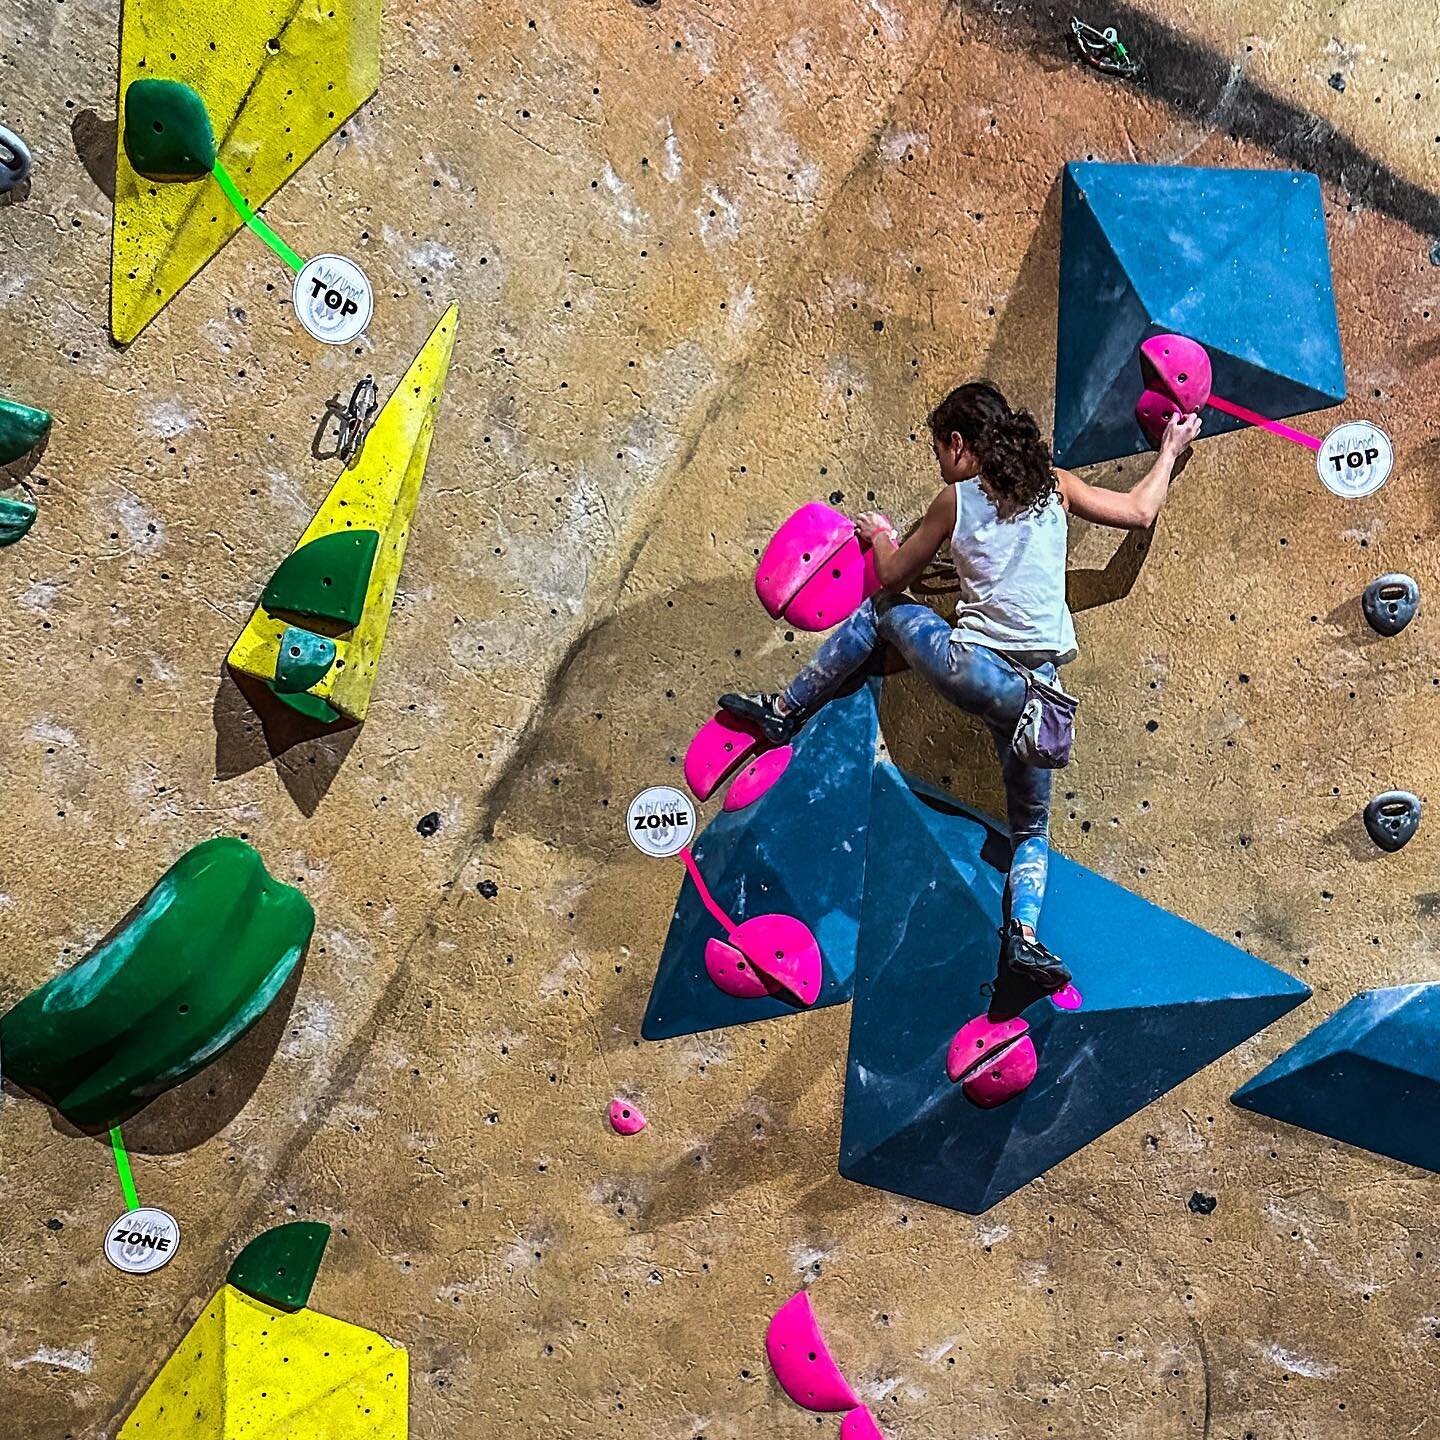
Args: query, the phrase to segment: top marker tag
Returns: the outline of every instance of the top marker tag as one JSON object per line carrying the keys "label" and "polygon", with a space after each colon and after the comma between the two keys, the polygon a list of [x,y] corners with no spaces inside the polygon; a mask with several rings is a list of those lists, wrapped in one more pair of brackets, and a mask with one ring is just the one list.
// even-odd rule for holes
{"label": "top marker tag", "polygon": [[1394,461],[1393,447],[1387,433],[1369,422],[1358,421],[1343,424],[1330,431],[1316,452],[1316,468],[1322,483],[1335,494],[1343,498],[1362,498],[1377,492],[1389,477]]}
{"label": "top marker tag", "polygon": [[373,292],[369,281],[358,265],[347,258],[331,254],[312,257],[297,273],[292,294],[297,317],[311,336],[325,343],[336,345],[349,344],[365,331],[373,312]]}

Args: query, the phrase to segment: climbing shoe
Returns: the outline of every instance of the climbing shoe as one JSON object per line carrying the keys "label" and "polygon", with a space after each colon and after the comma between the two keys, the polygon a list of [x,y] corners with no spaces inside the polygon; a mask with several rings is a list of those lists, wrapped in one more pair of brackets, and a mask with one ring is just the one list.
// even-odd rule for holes
{"label": "climbing shoe", "polygon": [[800,715],[794,711],[783,713],[777,708],[779,695],[771,693],[748,695],[728,693],[719,697],[718,704],[722,710],[755,726],[770,745],[777,746],[788,744],[800,726]]}
{"label": "climbing shoe", "polygon": [[997,990],[1007,977],[1027,983],[1042,994],[1049,995],[1058,992],[1071,982],[1071,973],[1061,960],[1036,940],[1027,938],[1018,921],[1011,920],[1000,930],[1001,946],[997,979]]}

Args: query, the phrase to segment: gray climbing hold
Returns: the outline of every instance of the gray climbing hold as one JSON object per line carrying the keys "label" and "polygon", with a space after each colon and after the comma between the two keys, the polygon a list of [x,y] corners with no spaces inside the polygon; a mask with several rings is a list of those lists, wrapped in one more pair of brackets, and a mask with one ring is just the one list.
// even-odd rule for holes
{"label": "gray climbing hold", "polygon": [[1378,847],[1392,853],[1403,847],[1416,833],[1421,819],[1422,803],[1416,795],[1402,791],[1389,791],[1378,795],[1367,804],[1363,817],[1367,831]]}
{"label": "gray climbing hold", "polygon": [[1367,621],[1376,632],[1385,636],[1393,636],[1405,628],[1417,613],[1420,601],[1420,592],[1417,580],[1403,573],[1389,573],[1379,577],[1367,586],[1362,597],[1362,609]]}
{"label": "gray climbing hold", "polygon": [[31,173],[32,158],[28,148],[17,134],[0,124],[0,194],[14,190],[24,183]]}

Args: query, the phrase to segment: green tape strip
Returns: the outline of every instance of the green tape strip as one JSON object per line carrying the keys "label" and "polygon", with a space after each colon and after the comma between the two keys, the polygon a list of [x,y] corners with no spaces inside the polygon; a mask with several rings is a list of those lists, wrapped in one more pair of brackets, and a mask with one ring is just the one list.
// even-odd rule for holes
{"label": "green tape strip", "polygon": [[257,213],[252,210],[234,182],[217,159],[211,171],[225,194],[244,221],[276,254],[287,265],[297,273],[302,270],[305,263],[300,256],[279,237]]}
{"label": "green tape strip", "polygon": [[116,1167],[128,1213],[140,1208],[129,1157],[119,1127],[114,1127],[109,1131]]}

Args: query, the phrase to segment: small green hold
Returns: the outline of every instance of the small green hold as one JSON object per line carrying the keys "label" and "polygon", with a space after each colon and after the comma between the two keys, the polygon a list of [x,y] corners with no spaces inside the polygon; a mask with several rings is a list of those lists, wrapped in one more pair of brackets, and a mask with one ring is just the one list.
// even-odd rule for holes
{"label": "small green hold", "polygon": [[331,1231],[329,1224],[302,1221],[283,1224],[261,1233],[250,1241],[235,1259],[228,1273],[227,1283],[252,1297],[287,1311],[297,1311],[307,1304]]}
{"label": "small green hold", "polygon": [[0,396],[0,466],[7,465],[29,453],[48,435],[52,425],[52,417],[48,412]]}
{"label": "small green hold", "polygon": [[291,695],[308,690],[329,671],[336,658],[336,645],[332,639],[299,627],[288,626],[281,637],[275,675],[271,688],[279,695]]}
{"label": "small green hold", "polygon": [[0,495],[0,548],[13,544],[24,536],[34,524],[37,514],[37,506],[31,501]]}
{"label": "small green hold", "polygon": [[262,593],[261,602],[266,611],[284,611],[325,619],[352,628],[360,620],[380,537],[375,529],[354,529],[319,536],[291,553],[279,566]]}
{"label": "small green hold", "polygon": [[306,692],[290,693],[277,689],[274,682],[269,682],[270,691],[288,707],[304,716],[321,724],[330,725],[339,722],[343,717],[329,702],[322,698],[311,695]]}
{"label": "small green hold", "polygon": [[213,131],[204,101],[198,93],[183,82],[156,78],[134,80],[125,92],[124,150],[134,169],[147,178],[160,181],[190,181],[208,175],[216,163],[217,155]]}

